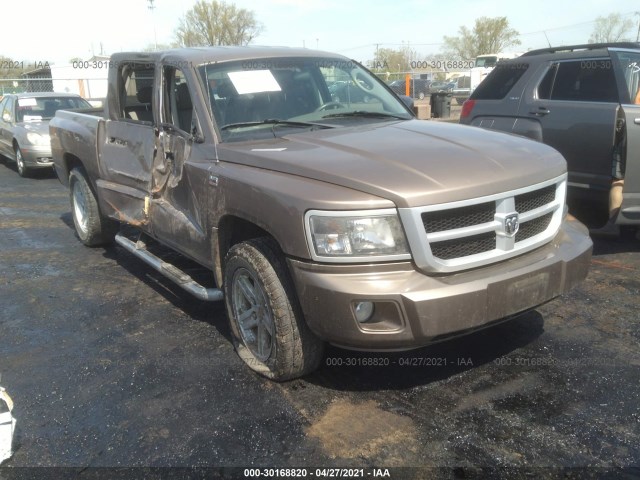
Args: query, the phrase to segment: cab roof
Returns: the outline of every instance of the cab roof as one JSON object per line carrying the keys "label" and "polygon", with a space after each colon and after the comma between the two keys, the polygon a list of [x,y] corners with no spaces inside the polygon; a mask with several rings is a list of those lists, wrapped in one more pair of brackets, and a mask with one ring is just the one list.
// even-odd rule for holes
{"label": "cab roof", "polygon": [[329,57],[349,60],[346,57],[333,53],[303,48],[256,46],[217,46],[215,47],[194,47],[174,49],[152,52],[126,52],[116,53],[111,56],[111,62],[117,62],[136,61],[154,63],[158,62],[169,63],[186,63],[192,65],[242,60],[284,57]]}

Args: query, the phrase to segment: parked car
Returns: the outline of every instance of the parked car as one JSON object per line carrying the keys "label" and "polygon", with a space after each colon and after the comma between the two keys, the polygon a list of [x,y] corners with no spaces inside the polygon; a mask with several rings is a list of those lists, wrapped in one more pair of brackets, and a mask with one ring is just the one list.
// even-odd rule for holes
{"label": "parked car", "polygon": [[613,155],[621,155],[626,164],[623,203],[617,221],[622,224],[640,224],[640,116],[640,106],[637,97],[640,84],[640,43],[609,43],[548,48],[531,51],[517,58],[500,62],[463,105],[460,123],[518,134],[543,142],[557,149],[568,160],[569,186],[581,189],[607,190],[611,187]]}
{"label": "parked car", "polygon": [[451,92],[456,85],[456,82],[440,81],[432,81],[429,86],[429,93],[444,92]]}
{"label": "parked car", "polygon": [[[425,79],[411,79],[409,86],[410,90],[409,97],[419,99],[423,99],[430,94],[430,81]],[[406,83],[404,79],[400,80],[396,80],[390,83],[389,86],[397,95],[406,95]]]}
{"label": "parked car", "polygon": [[43,93],[31,93],[9,94],[5,95],[0,102],[0,154],[16,162],[18,174],[26,177],[31,169],[52,168],[53,162],[51,151],[49,133],[49,120],[54,116],[56,111],[62,109],[91,108],[91,105],[79,96],[74,94],[42,92]]}
{"label": "parked car", "polygon": [[[225,300],[234,347],[249,367],[270,378],[284,380],[306,374],[320,365],[324,342],[360,350],[398,350],[414,348],[500,322],[562,294],[586,276],[593,246],[583,225],[565,212],[566,164],[561,155],[547,145],[514,136],[464,126],[422,121],[372,73],[345,57],[306,49],[253,47],[221,47],[113,54],[105,112],[59,111],[49,125],[57,178],[69,188],[72,217],[79,240],[89,247],[114,242],[202,300]],[[335,78],[351,78],[356,86],[365,88],[372,101],[355,105],[334,100],[328,87]],[[198,282],[177,266],[175,251],[210,270],[211,283]]]}

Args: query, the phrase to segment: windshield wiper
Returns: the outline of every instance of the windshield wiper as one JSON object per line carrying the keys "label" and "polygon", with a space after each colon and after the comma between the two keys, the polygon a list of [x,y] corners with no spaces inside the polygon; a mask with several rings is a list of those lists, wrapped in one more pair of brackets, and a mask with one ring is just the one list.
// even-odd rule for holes
{"label": "windshield wiper", "polygon": [[274,128],[279,125],[297,128],[333,128],[333,126],[316,123],[305,122],[276,119],[265,119],[261,121],[240,122],[229,124],[222,126],[220,130],[225,130],[264,125],[272,125]]}
{"label": "windshield wiper", "polygon": [[353,117],[376,118],[391,118],[405,120],[409,119],[408,117],[396,114],[391,114],[382,112],[360,111],[353,111],[351,112],[345,112],[329,114],[322,117],[323,118]]}

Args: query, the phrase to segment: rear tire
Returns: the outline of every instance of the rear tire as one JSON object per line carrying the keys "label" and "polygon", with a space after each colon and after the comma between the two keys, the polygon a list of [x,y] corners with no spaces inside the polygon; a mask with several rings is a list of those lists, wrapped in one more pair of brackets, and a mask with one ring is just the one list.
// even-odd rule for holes
{"label": "rear tire", "polygon": [[83,244],[90,247],[104,245],[112,243],[117,229],[117,223],[103,216],[100,212],[96,197],[87,179],[86,174],[82,168],[76,167],[70,173],[69,177],[70,199],[73,219],[76,232],[79,238]]}
{"label": "rear tire", "polygon": [[225,299],[234,345],[239,356],[251,369],[272,380],[282,381],[300,377],[317,369],[323,357],[323,342],[310,331],[303,317],[292,282],[278,246],[271,238],[265,237],[247,241],[233,246],[227,255],[225,262],[224,285]]}

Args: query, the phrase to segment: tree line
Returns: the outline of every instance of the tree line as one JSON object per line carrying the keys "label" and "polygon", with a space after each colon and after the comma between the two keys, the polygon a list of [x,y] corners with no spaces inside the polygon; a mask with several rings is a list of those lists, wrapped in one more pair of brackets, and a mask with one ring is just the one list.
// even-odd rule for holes
{"label": "tree line", "polygon": [[[198,0],[179,22],[174,34],[174,41],[168,45],[159,45],[163,48],[232,45],[246,45],[253,41],[264,29],[253,11],[235,6],[222,0]],[[451,60],[470,60],[482,54],[497,53],[517,48],[521,43],[519,39],[520,33],[511,27],[506,17],[483,17],[476,19],[473,27],[460,26],[456,35],[443,37],[443,52],[428,56],[430,60],[446,59]],[[600,43],[633,40],[633,21],[616,12],[605,17],[597,17],[593,30],[588,43]],[[407,45],[399,49],[385,48],[377,48],[374,57],[374,64],[382,64],[395,71],[411,71],[411,62],[419,59],[414,51]],[[13,68],[1,68],[5,66],[11,66],[11,59],[0,56],[0,78],[14,78],[25,72]],[[640,26],[634,40],[640,36]],[[157,47],[148,47],[144,50],[153,50]]]}

